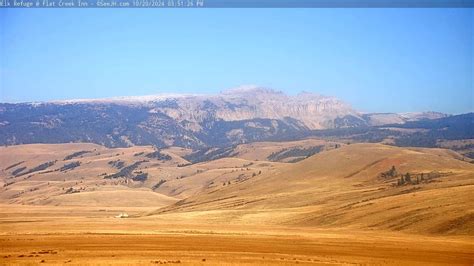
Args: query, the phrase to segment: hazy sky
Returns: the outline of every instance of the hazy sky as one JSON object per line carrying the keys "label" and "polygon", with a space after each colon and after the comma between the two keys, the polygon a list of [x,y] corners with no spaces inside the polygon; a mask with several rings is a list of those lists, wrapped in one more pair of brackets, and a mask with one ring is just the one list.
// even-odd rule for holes
{"label": "hazy sky", "polygon": [[256,84],[295,94],[302,90],[336,96],[350,103],[358,110],[374,112],[397,112],[431,110],[452,113],[473,111],[474,86],[473,75],[474,18],[472,9],[432,9],[10,9],[0,9],[0,102],[42,101],[56,99],[89,98],[167,93],[214,93],[244,84]]}

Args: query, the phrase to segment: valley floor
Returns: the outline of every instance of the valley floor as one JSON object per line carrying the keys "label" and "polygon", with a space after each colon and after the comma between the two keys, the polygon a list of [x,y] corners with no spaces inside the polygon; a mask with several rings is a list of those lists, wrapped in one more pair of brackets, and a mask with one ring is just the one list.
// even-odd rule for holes
{"label": "valley floor", "polygon": [[[1,205],[0,210],[0,264],[71,264],[75,265],[94,264],[113,264],[136,265],[140,264],[223,265],[245,264],[260,265],[332,265],[336,264],[405,265],[472,265],[474,261],[474,239],[470,236],[428,236],[376,230],[372,231],[364,231],[347,228],[338,228],[290,227],[257,223],[227,224],[220,222],[213,223],[211,219],[194,218],[190,220],[190,215],[205,216],[206,214],[179,213],[171,215],[140,216],[153,209],[143,208],[107,208],[11,205]],[[131,218],[114,218],[119,212],[127,212]]]}

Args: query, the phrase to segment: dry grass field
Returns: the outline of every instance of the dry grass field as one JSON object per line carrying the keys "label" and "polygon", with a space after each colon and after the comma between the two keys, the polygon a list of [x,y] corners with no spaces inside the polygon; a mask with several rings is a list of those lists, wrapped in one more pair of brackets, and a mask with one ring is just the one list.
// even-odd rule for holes
{"label": "dry grass field", "polygon": [[[276,144],[270,142],[239,146],[237,157],[192,164],[183,159],[189,150],[173,148],[160,151],[170,156],[167,160],[146,157],[155,150],[151,147],[135,147],[120,149],[108,149],[94,144],[24,145],[0,148],[0,265],[29,264],[121,264],[125,265],[152,264],[217,265],[353,265],[472,265],[474,261],[474,164],[468,163],[457,153],[442,149],[400,148],[378,144],[351,144],[325,150],[297,163],[272,162],[265,160],[271,153],[292,147],[308,147],[318,145],[317,139],[304,142]],[[104,178],[138,162],[143,161],[124,177]],[[148,173],[146,180],[133,180],[142,173]],[[116,218],[119,213],[127,213],[129,218]],[[405,180],[408,172],[410,181],[399,182],[401,175]],[[117,167],[117,161],[123,162],[122,168]]]}

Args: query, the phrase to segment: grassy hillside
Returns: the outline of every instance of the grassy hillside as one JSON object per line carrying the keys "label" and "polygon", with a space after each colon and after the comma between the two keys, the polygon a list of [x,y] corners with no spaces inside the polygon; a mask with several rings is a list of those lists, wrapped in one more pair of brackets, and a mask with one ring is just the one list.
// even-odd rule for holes
{"label": "grassy hillside", "polygon": [[[383,229],[421,233],[472,234],[474,227],[472,222],[474,207],[469,199],[474,191],[474,165],[459,160],[457,154],[447,150],[415,149],[400,148],[376,144],[354,144],[318,154],[298,163],[285,166],[278,173],[267,174],[208,193],[203,193],[178,202],[171,206],[159,210],[153,214],[182,212],[215,211],[216,220],[229,220],[233,222],[251,222],[318,227],[349,227],[369,229]],[[397,186],[401,175],[405,176],[408,172],[412,178],[412,182]],[[382,173],[387,172],[394,166],[396,170],[396,175],[382,178]],[[424,177],[420,180],[422,172]]]}
{"label": "grassy hillside", "polygon": [[[207,190],[212,190],[248,179],[266,172],[272,172],[280,163],[254,161],[238,158],[224,158],[209,162],[192,164],[181,157],[190,154],[190,150],[174,147],[162,150],[157,150],[149,146],[110,149],[94,144],[33,144],[5,147],[0,147],[0,203],[19,204],[97,206],[148,206],[160,207]],[[130,194],[133,189],[134,195]]]}

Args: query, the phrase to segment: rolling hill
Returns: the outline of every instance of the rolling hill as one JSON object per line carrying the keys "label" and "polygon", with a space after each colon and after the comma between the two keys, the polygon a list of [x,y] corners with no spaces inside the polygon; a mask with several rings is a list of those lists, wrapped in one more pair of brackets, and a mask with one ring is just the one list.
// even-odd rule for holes
{"label": "rolling hill", "polygon": [[[278,173],[265,174],[243,182],[191,197],[159,210],[153,214],[159,214],[216,211],[215,218],[227,222],[266,223],[315,227],[347,227],[390,230],[429,234],[443,233],[452,234],[472,234],[474,229],[473,218],[473,206],[469,199],[473,192],[474,178],[474,165],[459,160],[460,156],[446,150],[416,149],[408,149],[376,144],[353,144],[317,154],[303,161],[280,168]],[[398,186],[400,175],[410,174],[412,181]],[[393,165],[397,171],[392,176],[382,176],[382,173],[388,172]]]}

